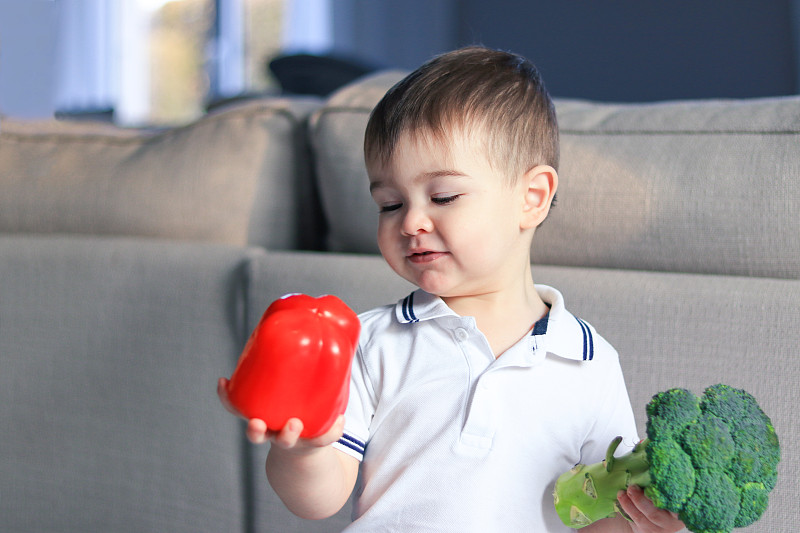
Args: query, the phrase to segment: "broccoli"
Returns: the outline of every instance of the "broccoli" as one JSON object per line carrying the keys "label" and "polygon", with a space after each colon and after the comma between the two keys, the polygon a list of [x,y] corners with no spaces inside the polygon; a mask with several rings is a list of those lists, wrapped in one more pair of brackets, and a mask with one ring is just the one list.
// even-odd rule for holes
{"label": "broccoli", "polygon": [[617,494],[632,484],[640,485],[657,507],[677,513],[688,529],[695,533],[729,533],[733,528],[747,526],[760,518],[767,506],[769,494],[776,484],[780,449],[778,439],[769,417],[764,413],[753,396],[742,390],[719,384],[707,388],[700,399],[687,389],[676,388],[656,394],[647,406],[647,438],[637,444],[631,452],[620,457],[613,456],[622,439],[618,437],[609,445],[605,461],[588,466],[579,464],[558,478],[554,493],[555,507],[563,522],[569,527],[580,528],[600,519],[624,513],[617,502]]}

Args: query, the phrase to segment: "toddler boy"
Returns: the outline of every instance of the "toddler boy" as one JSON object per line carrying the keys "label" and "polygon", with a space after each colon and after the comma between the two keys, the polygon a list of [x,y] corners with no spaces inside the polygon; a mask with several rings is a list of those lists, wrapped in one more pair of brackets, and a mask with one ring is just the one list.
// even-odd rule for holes
{"label": "toddler boy", "polygon": [[[471,46],[432,59],[392,88],[373,110],[365,134],[365,156],[371,194],[379,210],[378,245],[391,269],[420,288],[397,303],[361,314],[362,334],[355,360],[347,412],[326,435],[312,440],[299,439],[303,421],[291,419],[279,433],[268,432],[261,420],[250,420],[247,436],[254,442],[273,441],[267,460],[267,478],[289,509],[308,519],[333,515],[346,503],[361,472],[350,532],[401,531],[566,531],[555,513],[551,493],[556,477],[577,463],[591,463],[602,459],[609,441],[622,434],[632,446],[637,431],[615,350],[588,324],[567,311],[559,291],[533,282],[529,255],[535,230],[546,219],[558,186],[558,129],[553,105],[535,66],[515,54]],[[618,516],[587,526],[584,531],[676,532],[683,526],[673,514],[655,508],[636,487],[618,498],[633,524]],[[222,385],[220,397],[227,404]]]}

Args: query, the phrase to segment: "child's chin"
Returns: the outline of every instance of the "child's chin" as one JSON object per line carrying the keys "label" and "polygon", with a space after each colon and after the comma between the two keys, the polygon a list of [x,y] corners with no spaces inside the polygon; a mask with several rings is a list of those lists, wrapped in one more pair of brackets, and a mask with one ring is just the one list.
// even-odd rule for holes
{"label": "child's chin", "polygon": [[450,283],[443,279],[439,275],[438,279],[430,279],[434,276],[424,276],[418,276],[416,280],[409,280],[424,291],[435,296],[444,297],[452,296],[454,291]]}

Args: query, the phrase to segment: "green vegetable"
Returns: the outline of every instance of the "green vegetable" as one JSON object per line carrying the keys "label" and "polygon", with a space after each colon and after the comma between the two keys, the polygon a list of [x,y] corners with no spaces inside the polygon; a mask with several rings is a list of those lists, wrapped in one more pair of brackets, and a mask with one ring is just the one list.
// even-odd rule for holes
{"label": "green vegetable", "polygon": [[695,533],[729,533],[733,528],[747,526],[760,518],[767,506],[769,494],[776,484],[780,449],[778,439],[769,417],[764,413],[753,396],[742,390],[720,384],[707,388],[700,399],[686,389],[676,388],[656,394],[647,406],[647,437],[625,456],[613,457],[622,437],[611,442],[604,461],[591,465],[577,465],[557,479],[554,495],[556,509],[565,525],[577,529],[622,511],[617,501],[617,493],[633,484],[639,485],[658,508],[676,512],[689,530]]}

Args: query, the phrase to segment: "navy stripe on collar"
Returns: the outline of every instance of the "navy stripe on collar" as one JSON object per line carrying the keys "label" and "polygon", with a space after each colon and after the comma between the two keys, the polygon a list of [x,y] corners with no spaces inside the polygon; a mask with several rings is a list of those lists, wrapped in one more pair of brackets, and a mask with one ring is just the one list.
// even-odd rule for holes
{"label": "navy stripe on collar", "polygon": [[403,301],[402,305],[402,309],[403,315],[406,321],[412,323],[419,322],[419,320],[416,316],[413,309],[413,304],[414,294],[412,291]]}
{"label": "navy stripe on collar", "polygon": [[583,359],[584,361],[593,359],[594,351],[593,335],[588,325],[584,321],[577,317],[574,317],[579,324],[583,332]]}
{"label": "navy stripe on collar", "polygon": [[534,324],[533,329],[531,335],[534,336],[544,335],[547,333],[549,316],[549,312],[546,314]]}

